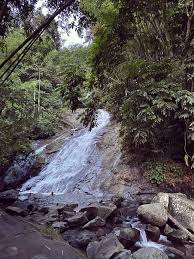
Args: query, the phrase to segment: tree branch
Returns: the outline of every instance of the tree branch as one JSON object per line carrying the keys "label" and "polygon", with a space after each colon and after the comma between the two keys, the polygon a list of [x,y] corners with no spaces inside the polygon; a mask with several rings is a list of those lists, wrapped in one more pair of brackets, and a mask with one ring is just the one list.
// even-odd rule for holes
{"label": "tree branch", "polygon": [[0,66],[0,69],[4,67],[11,58],[15,56],[18,52],[19,51],[31,40],[35,38],[44,28],[44,27],[49,25],[54,19],[57,15],[58,15],[65,9],[73,4],[76,0],[68,0],[57,10],[48,18],[28,37],[23,43],[19,46],[4,60]]}

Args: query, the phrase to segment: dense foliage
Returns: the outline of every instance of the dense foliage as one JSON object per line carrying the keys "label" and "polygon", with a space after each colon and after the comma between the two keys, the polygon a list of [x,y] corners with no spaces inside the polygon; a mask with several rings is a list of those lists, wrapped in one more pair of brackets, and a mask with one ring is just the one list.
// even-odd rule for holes
{"label": "dense foliage", "polygon": [[101,96],[101,103],[107,106],[121,124],[121,134],[123,146],[123,150],[128,154],[135,153],[145,157],[171,158],[177,160],[181,160],[185,159],[186,164],[192,166],[193,158],[193,141],[194,137],[193,132],[194,128],[193,125],[194,113],[193,106],[194,102],[193,83],[193,57],[192,59],[194,31],[193,28],[194,10],[193,1],[165,1],[159,0],[149,1],[139,0],[141,1],[123,0],[121,1],[105,1],[98,11],[93,8],[93,15],[95,15],[97,22],[93,28],[94,36],[93,48],[95,53],[93,60],[94,66],[96,94]]}
{"label": "dense foliage", "polygon": [[[187,166],[192,167],[194,160],[194,107],[193,54],[194,32],[194,4],[192,0],[137,0],[100,0],[96,1],[83,0],[79,1],[72,1],[71,7],[66,10],[66,14],[61,16],[60,23],[62,27],[67,21],[67,15],[73,15],[77,12],[79,19],[78,25],[74,21],[66,24],[65,29],[75,26],[79,32],[89,26],[94,41],[88,48],[75,48],[67,50],[60,50],[60,39],[56,32],[57,25],[53,24],[43,35],[41,40],[36,43],[12,76],[10,80],[2,91],[1,103],[2,107],[1,116],[4,134],[2,138],[3,148],[11,146],[15,139],[20,140],[18,134],[22,136],[22,143],[27,131],[34,132],[39,132],[36,127],[41,128],[40,133],[44,132],[45,128],[47,133],[52,131],[49,125],[55,118],[55,111],[61,104],[60,93],[62,97],[70,106],[73,111],[80,107],[86,107],[85,125],[91,122],[91,128],[94,124],[96,108],[106,107],[121,125],[122,149],[128,158],[138,155],[145,160],[152,158],[159,160],[171,159],[175,161],[185,161]],[[23,39],[23,34],[26,29],[23,25],[23,31],[14,29],[7,34],[6,41],[2,41],[1,49],[7,48],[7,53],[16,47]],[[45,1],[48,7],[52,9],[58,8],[63,2],[59,0]],[[33,99],[39,96],[38,85],[38,70],[41,75],[41,110],[39,101]],[[37,20],[30,19],[30,27],[36,27],[44,18],[39,14]],[[36,1],[26,1],[23,7],[30,5],[33,10]],[[7,32],[10,25],[5,22],[3,31]],[[11,1],[9,7],[16,4],[21,5],[16,1]],[[9,131],[11,142],[7,144],[7,135]],[[13,127],[13,117],[18,123]],[[158,165],[159,182],[161,169]],[[11,11],[4,18],[9,18]],[[22,130],[16,127],[21,124]],[[16,6],[22,13],[22,9]]]}
{"label": "dense foliage", "polygon": [[[31,141],[35,139],[48,137],[54,134],[60,112],[63,107],[65,102],[70,104],[73,111],[78,107],[78,101],[80,106],[84,106],[79,99],[81,92],[80,87],[83,83],[79,83],[84,81],[83,74],[87,72],[86,54],[87,50],[78,46],[73,47],[69,49],[60,49],[61,42],[57,28],[57,25],[54,21],[49,28],[45,31],[23,59],[9,78],[0,88],[0,103],[1,107],[0,114],[0,140],[1,144],[0,151],[0,166],[5,165],[18,153],[30,151]],[[14,27],[10,27],[6,36],[3,40],[3,44],[0,50],[0,63],[25,39],[26,35],[24,28],[18,29]],[[32,21],[31,19],[31,23],[35,28],[45,17],[38,11]],[[73,87],[72,83],[76,77],[80,78],[80,82]],[[9,64],[1,72],[2,74]]]}

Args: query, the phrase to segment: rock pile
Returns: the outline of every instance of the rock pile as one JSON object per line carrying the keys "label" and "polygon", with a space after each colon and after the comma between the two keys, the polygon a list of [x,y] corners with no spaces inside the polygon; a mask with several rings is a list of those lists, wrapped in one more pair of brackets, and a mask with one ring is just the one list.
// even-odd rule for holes
{"label": "rock pile", "polygon": [[[26,216],[26,219],[40,224],[44,224],[48,227],[58,232],[68,244],[81,251],[91,259],[127,259],[156,258],[160,259],[173,258],[194,258],[194,247],[190,241],[194,241],[194,237],[193,233],[194,227],[194,202],[190,200],[183,194],[175,194],[159,193],[150,204],[137,205],[136,207],[128,201],[115,197],[110,201],[95,203],[78,209],[77,203],[49,208],[40,208],[33,206],[27,206],[26,210],[12,206],[10,206],[5,209],[8,214],[19,216]],[[165,235],[169,242],[164,252],[154,247],[154,243],[149,243],[149,247],[140,247],[141,234],[139,230],[130,224],[131,220],[136,212],[144,227],[148,241],[156,242],[160,242],[161,235]]]}

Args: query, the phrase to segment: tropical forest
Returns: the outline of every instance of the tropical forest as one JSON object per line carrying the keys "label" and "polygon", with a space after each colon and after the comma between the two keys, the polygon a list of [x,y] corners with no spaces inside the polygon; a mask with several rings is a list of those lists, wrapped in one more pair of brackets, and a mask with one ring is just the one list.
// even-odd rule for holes
{"label": "tropical forest", "polygon": [[194,0],[20,0],[0,0],[0,259],[7,259],[177,259],[194,259]]}

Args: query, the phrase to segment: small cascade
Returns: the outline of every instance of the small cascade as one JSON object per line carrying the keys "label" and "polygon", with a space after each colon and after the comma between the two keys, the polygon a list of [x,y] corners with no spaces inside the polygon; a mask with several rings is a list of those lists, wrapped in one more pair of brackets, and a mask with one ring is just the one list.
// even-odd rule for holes
{"label": "small cascade", "polygon": [[137,247],[141,247],[141,248],[145,247],[149,247],[156,248],[162,251],[164,251],[168,248],[167,247],[171,242],[167,240],[167,238],[165,236],[161,235],[159,240],[158,242],[154,242],[150,240],[147,239],[146,233],[145,228],[146,230],[146,225],[142,224],[139,220],[138,218],[133,218],[135,219],[130,220],[130,225],[134,228],[140,231],[140,242],[139,240],[136,244]]}

